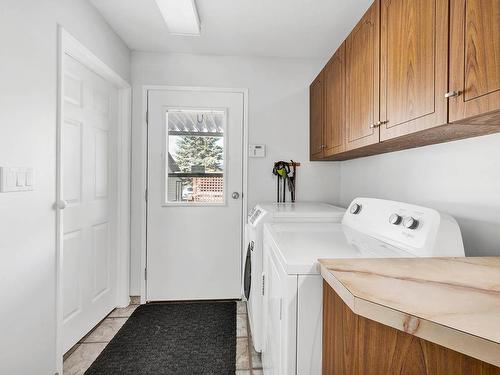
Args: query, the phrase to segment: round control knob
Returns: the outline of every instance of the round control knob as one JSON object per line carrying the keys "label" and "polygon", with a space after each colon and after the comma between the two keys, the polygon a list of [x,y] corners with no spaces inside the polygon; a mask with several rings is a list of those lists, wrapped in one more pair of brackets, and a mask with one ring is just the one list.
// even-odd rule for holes
{"label": "round control knob", "polygon": [[408,217],[404,219],[403,224],[405,228],[410,229],[415,229],[418,227],[419,223],[420,222],[416,219],[412,217]]}
{"label": "round control knob", "polygon": [[402,219],[403,218],[399,215],[394,213],[394,214],[391,215],[389,219],[389,222],[394,225],[399,225],[401,223]]}
{"label": "round control knob", "polygon": [[358,214],[361,210],[362,206],[359,204],[355,203],[351,206],[350,211],[350,213],[353,214]]}

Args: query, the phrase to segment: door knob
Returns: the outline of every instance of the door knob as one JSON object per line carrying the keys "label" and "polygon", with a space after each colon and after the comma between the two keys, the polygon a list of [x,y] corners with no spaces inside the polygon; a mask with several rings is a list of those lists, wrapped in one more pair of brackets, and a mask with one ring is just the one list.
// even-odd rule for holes
{"label": "door knob", "polygon": [[62,210],[66,208],[68,204],[66,200],[62,200],[62,199],[58,201],[57,206],[58,208]]}
{"label": "door knob", "polygon": [[233,192],[232,194],[232,198],[235,199],[239,199],[240,195],[238,192]]}

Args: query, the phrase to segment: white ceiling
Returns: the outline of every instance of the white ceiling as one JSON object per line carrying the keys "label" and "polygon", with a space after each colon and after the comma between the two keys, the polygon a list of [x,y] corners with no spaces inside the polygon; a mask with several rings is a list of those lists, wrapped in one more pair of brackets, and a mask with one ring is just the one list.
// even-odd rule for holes
{"label": "white ceiling", "polygon": [[173,36],[169,34],[168,30],[154,0],[89,0],[98,10],[131,50],[145,51],[229,55],[262,56],[297,58],[328,58],[349,32],[373,0],[196,0],[203,30],[200,37]]}

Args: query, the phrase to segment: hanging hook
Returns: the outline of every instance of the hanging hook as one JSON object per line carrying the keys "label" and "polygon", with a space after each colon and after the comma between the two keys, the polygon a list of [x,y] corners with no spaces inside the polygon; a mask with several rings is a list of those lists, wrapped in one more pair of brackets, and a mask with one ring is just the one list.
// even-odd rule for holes
{"label": "hanging hook", "polygon": [[204,122],[204,116],[202,113],[201,117],[201,121],[200,122],[199,115],[198,113],[197,115],[197,121],[200,125],[201,124]]}

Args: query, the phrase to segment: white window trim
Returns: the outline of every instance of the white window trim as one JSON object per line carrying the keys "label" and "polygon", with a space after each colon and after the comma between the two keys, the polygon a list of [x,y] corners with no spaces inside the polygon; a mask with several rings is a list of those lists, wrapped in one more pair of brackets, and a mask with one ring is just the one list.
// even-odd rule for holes
{"label": "white window trim", "polygon": [[[224,201],[220,203],[201,202],[197,203],[177,202],[168,202],[168,190],[167,186],[168,176],[164,175],[163,198],[162,206],[165,207],[211,207],[209,206],[222,207],[227,206],[228,202],[227,191],[227,184],[228,176],[227,163],[228,135],[227,118],[228,112],[227,108],[202,108],[194,107],[190,108],[186,107],[164,107],[164,114],[166,114],[172,110],[189,110],[194,111],[198,110],[203,111],[210,110],[224,113],[224,129],[223,133],[224,141],[224,148],[223,153],[224,167],[222,172],[224,180],[223,189],[223,193]],[[168,126],[164,126],[164,132],[165,130],[163,149],[164,153],[163,164],[164,162],[163,168],[164,174],[168,168]]]}

